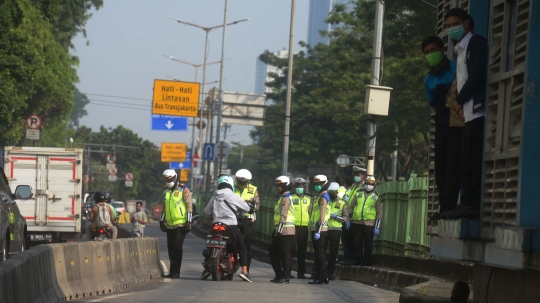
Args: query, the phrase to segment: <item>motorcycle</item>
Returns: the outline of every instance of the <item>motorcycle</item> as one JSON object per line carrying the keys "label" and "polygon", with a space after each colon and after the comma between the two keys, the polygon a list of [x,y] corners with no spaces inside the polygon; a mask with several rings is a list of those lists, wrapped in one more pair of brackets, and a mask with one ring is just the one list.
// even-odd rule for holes
{"label": "motorcycle", "polygon": [[98,227],[96,231],[92,233],[92,238],[97,241],[105,240],[107,239],[111,239],[112,237],[111,231],[106,229],[105,227]]}
{"label": "motorcycle", "polygon": [[235,235],[226,224],[216,222],[211,227],[207,236],[206,245],[207,248],[203,250],[203,256],[206,258],[202,264],[206,272],[210,273],[213,281],[218,281],[224,278],[230,281],[239,268],[240,266],[238,261],[239,257],[236,245],[236,237]]}

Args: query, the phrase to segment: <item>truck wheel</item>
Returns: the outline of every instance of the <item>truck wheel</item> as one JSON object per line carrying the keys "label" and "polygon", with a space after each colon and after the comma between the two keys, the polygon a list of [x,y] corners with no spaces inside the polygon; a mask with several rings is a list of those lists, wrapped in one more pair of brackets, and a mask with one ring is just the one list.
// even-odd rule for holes
{"label": "truck wheel", "polygon": [[4,237],[1,248],[0,253],[0,261],[5,261],[8,259],[9,255],[9,234],[9,230]]}

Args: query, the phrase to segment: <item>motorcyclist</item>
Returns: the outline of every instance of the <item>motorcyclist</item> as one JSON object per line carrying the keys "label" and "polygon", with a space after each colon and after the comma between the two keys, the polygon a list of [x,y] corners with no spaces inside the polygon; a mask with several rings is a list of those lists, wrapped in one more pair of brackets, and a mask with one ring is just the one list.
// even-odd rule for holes
{"label": "motorcyclist", "polygon": [[[218,189],[214,194],[205,208],[204,211],[207,217],[213,219],[213,223],[219,222],[227,225],[236,237],[236,243],[240,256],[240,263],[243,271],[238,275],[245,281],[252,282],[247,269],[248,262],[247,259],[247,251],[244,239],[238,227],[237,215],[243,215],[249,212],[250,208],[248,204],[238,196],[234,194],[235,185],[233,179],[229,175],[223,174],[217,177]],[[206,279],[211,273],[204,270],[201,277],[201,280]]]}
{"label": "motorcyclist", "polygon": [[108,230],[112,233],[112,239],[116,239],[117,237],[118,230],[116,226],[114,226],[114,214],[109,206],[108,208],[107,204],[107,193],[101,191],[97,191],[94,195],[94,200],[96,204],[92,208],[91,213],[90,211],[89,221],[93,223],[88,224],[86,234],[87,232],[87,241],[92,239],[93,232],[97,231],[98,226],[98,222],[97,222],[100,217],[99,213],[100,207],[105,206],[109,213],[109,222],[103,222]]}
{"label": "motorcyclist", "polygon": [[256,218],[255,212],[259,209],[260,205],[257,187],[251,184],[252,175],[250,171],[246,169],[240,169],[235,173],[236,180],[234,193],[243,199],[246,203],[250,204],[251,209],[239,223],[241,230],[243,234],[247,250],[248,262],[248,271],[252,260],[251,242],[253,231],[253,225]]}

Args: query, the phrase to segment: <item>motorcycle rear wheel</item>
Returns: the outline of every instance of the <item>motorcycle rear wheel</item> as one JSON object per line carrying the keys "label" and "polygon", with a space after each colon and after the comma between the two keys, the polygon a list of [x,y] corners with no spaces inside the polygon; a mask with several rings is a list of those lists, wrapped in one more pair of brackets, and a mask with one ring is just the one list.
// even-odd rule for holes
{"label": "motorcycle rear wheel", "polygon": [[221,253],[216,254],[212,254],[211,271],[212,279],[213,281],[217,281],[221,280],[222,275],[223,273],[222,274],[220,263],[221,265]]}

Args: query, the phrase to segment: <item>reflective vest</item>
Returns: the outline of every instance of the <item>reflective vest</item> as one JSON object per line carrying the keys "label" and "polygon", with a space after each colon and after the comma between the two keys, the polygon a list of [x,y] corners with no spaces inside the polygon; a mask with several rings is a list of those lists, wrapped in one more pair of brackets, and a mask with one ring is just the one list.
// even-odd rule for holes
{"label": "reflective vest", "polygon": [[179,224],[183,224],[187,222],[187,218],[186,205],[183,197],[182,188],[178,188],[173,191],[172,192],[166,188],[163,193],[164,201],[165,215],[165,219],[168,226],[174,226]]}
{"label": "reflective vest", "polygon": [[301,199],[296,193],[290,197],[292,203],[294,207],[295,219],[295,226],[309,226],[309,207],[311,203],[311,197],[305,194]]}
{"label": "reflective vest", "polygon": [[[251,184],[248,185],[248,186],[241,191],[240,190],[239,188],[235,186],[235,190],[234,193],[245,201],[254,198],[256,193],[257,193],[257,187]],[[247,217],[251,217],[251,214],[247,213],[244,215]]]}
{"label": "reflective vest", "polygon": [[362,193],[363,191],[363,187],[362,185],[360,186],[349,189],[349,191],[348,195],[349,201],[352,201],[352,199],[356,199],[361,191]]}
{"label": "reflective vest", "polygon": [[375,205],[379,198],[379,196],[374,192],[368,197],[365,192],[361,191],[358,195],[357,203],[353,212],[352,220],[356,221],[365,220],[376,220],[376,210]]}
{"label": "reflective vest", "polygon": [[[281,201],[283,197],[280,197],[280,198],[277,202],[274,208],[274,227],[278,227],[281,217],[281,206],[285,203]],[[290,207],[293,205],[289,205],[286,221],[284,224],[284,227],[294,227],[295,223],[295,216],[294,207]],[[290,198],[292,197],[288,196],[290,200]]]}
{"label": "reflective vest", "polygon": [[[329,202],[330,214],[335,214],[338,216],[342,217],[343,215],[343,208],[346,203],[345,201],[341,199],[337,199],[337,200],[333,202]],[[328,229],[331,230],[341,230],[342,228],[342,222],[339,221],[335,219],[330,218],[328,222]]]}
{"label": "reflective vest", "polygon": [[[315,228],[316,224],[316,223],[320,221],[320,205],[319,203],[321,196],[319,195],[316,200],[313,204],[311,213],[310,218],[310,225]],[[330,199],[328,194],[326,193],[324,196],[327,201],[325,216],[323,224],[328,222],[328,221],[330,217],[330,213],[328,209],[329,207]]]}

